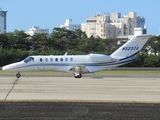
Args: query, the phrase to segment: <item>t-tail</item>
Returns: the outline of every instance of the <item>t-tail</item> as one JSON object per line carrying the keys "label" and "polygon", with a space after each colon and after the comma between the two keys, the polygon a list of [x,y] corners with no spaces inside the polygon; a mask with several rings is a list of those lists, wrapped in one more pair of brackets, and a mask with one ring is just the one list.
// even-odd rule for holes
{"label": "t-tail", "polygon": [[150,37],[152,37],[152,35],[137,35],[139,36],[135,36],[132,38],[126,43],[120,47],[120,48],[110,55],[112,59],[113,58],[117,59],[121,60],[119,59],[124,59],[132,57],[137,55],[143,47]]}

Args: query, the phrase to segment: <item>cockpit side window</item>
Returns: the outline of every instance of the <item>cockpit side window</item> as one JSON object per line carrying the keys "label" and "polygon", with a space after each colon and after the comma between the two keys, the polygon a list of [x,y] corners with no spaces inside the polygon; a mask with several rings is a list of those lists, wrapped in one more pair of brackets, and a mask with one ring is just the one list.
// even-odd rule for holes
{"label": "cockpit side window", "polygon": [[32,62],[34,62],[34,58],[32,56],[30,60]]}
{"label": "cockpit side window", "polygon": [[34,62],[34,57],[28,57],[24,59],[25,64],[26,63],[30,62]]}

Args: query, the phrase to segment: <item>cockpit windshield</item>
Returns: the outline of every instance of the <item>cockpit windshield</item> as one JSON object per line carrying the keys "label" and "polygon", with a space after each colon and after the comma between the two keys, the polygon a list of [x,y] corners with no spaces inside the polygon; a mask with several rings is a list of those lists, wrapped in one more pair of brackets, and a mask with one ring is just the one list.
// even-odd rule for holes
{"label": "cockpit windshield", "polygon": [[25,58],[24,61],[26,63],[30,62],[34,62],[34,58],[29,56],[30,57]]}

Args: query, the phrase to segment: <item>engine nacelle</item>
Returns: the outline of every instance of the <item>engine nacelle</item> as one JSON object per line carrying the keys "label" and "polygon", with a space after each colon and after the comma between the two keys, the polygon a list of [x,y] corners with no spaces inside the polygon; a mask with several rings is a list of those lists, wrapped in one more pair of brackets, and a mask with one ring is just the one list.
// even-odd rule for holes
{"label": "engine nacelle", "polygon": [[89,60],[92,62],[100,62],[98,63],[103,62],[110,62],[112,60],[110,56],[105,55],[101,54],[90,54],[89,56]]}

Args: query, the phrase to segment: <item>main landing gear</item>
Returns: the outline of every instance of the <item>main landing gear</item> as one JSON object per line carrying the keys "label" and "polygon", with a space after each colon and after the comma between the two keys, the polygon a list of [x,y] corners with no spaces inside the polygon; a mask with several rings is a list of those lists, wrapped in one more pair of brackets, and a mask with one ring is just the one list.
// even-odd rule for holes
{"label": "main landing gear", "polygon": [[19,74],[18,72],[16,75],[17,78],[20,78],[21,76],[20,72]]}
{"label": "main landing gear", "polygon": [[82,76],[82,74],[74,74],[74,77],[77,78],[81,78]]}

